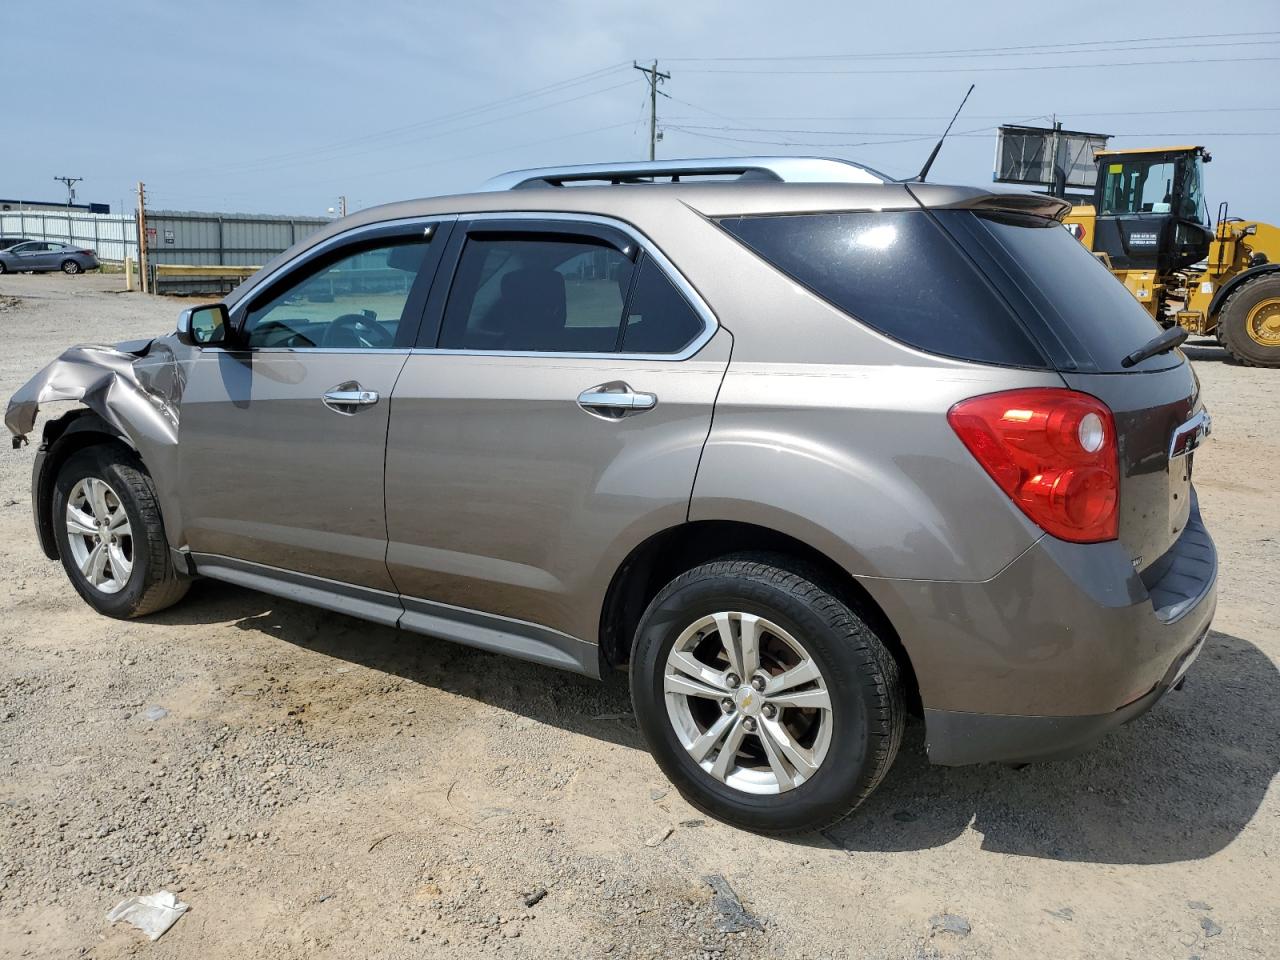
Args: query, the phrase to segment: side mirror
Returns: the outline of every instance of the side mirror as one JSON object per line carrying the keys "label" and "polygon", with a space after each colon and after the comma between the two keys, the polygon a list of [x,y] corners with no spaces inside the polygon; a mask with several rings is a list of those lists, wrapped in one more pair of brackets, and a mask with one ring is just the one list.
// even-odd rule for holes
{"label": "side mirror", "polygon": [[226,306],[221,303],[192,307],[182,311],[179,316],[176,332],[179,340],[186,345],[199,347],[226,343],[229,331],[229,318]]}

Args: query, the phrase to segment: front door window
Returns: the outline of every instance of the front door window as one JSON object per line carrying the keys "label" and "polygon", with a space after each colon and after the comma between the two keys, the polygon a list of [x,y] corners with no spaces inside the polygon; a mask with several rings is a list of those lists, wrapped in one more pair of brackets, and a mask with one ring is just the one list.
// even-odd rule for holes
{"label": "front door window", "polygon": [[253,305],[246,318],[243,330],[248,347],[320,348],[353,350],[391,348],[394,344],[410,293],[429,246],[416,240],[403,240],[366,248],[320,266]]}

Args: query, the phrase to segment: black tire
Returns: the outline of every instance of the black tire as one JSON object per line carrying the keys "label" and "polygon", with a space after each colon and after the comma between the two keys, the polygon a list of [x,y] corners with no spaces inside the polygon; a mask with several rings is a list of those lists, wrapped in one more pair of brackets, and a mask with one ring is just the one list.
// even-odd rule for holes
{"label": "black tire", "polygon": [[[631,691],[637,723],[660,767],[688,802],[711,816],[741,828],[770,835],[782,835],[823,829],[849,816],[874,789],[888,772],[900,744],[907,709],[897,663],[882,641],[851,608],[814,581],[821,579],[777,557],[738,556],[707,563],[682,574],[661,590],[648,607],[637,630],[631,661]],[[765,795],[738,790],[699,767],[684,747],[667,712],[663,675],[668,655],[679,635],[699,618],[730,609],[765,618],[798,638],[821,672],[831,701],[831,739],[826,758],[810,778],[787,791]]]}
{"label": "black tire", "polygon": [[[86,448],[71,455],[61,467],[55,482],[52,500],[52,515],[55,537],[62,564],[75,589],[88,604],[100,613],[120,619],[139,617],[169,607],[182,599],[190,585],[190,578],[179,576],[173,567],[157,501],[154,483],[135,456],[120,444],[104,444]],[[114,593],[106,593],[94,586],[80,569],[74,558],[67,526],[67,504],[76,485],[87,477],[105,481],[118,498],[127,515],[131,531],[131,571],[123,587]]]}
{"label": "black tire", "polygon": [[1268,300],[1280,300],[1280,274],[1272,273],[1262,275],[1243,283],[1229,295],[1218,312],[1219,339],[1231,358],[1242,364],[1263,367],[1280,367],[1280,344],[1273,346],[1260,343],[1251,336],[1248,328],[1251,315],[1258,306]]}
{"label": "black tire", "polygon": [[7,273],[7,268],[4,262],[0,260],[0,275]]}
{"label": "black tire", "polygon": [[62,262],[61,269],[64,274],[71,275],[75,275],[84,271],[79,263],[72,259],[67,259]]}

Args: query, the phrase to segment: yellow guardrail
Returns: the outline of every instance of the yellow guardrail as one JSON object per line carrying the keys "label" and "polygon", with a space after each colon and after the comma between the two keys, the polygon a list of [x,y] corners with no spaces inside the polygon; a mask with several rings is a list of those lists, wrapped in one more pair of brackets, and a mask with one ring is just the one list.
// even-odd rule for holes
{"label": "yellow guardrail", "polygon": [[[153,276],[157,278],[167,277],[176,278],[232,278],[243,280],[260,270],[261,266],[203,265],[157,264],[152,266]],[[135,290],[135,273],[137,265],[133,258],[126,258],[123,263],[125,278],[126,290]]]}
{"label": "yellow guardrail", "polygon": [[158,277],[238,277],[243,279],[248,277],[260,270],[261,266],[193,265],[163,264],[155,264],[153,273]]}

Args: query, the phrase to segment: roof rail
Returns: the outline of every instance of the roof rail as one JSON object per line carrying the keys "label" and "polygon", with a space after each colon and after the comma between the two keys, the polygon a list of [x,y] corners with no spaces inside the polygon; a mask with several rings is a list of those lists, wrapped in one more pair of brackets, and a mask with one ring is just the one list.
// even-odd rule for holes
{"label": "roof rail", "polygon": [[613,184],[650,183],[660,178],[667,178],[674,183],[685,177],[735,176],[740,180],[761,180],[792,183],[861,183],[868,184],[892,182],[892,178],[856,162],[833,158],[782,156],[684,159],[562,166],[511,171],[491,178],[482,187],[485,192],[602,181]]}

